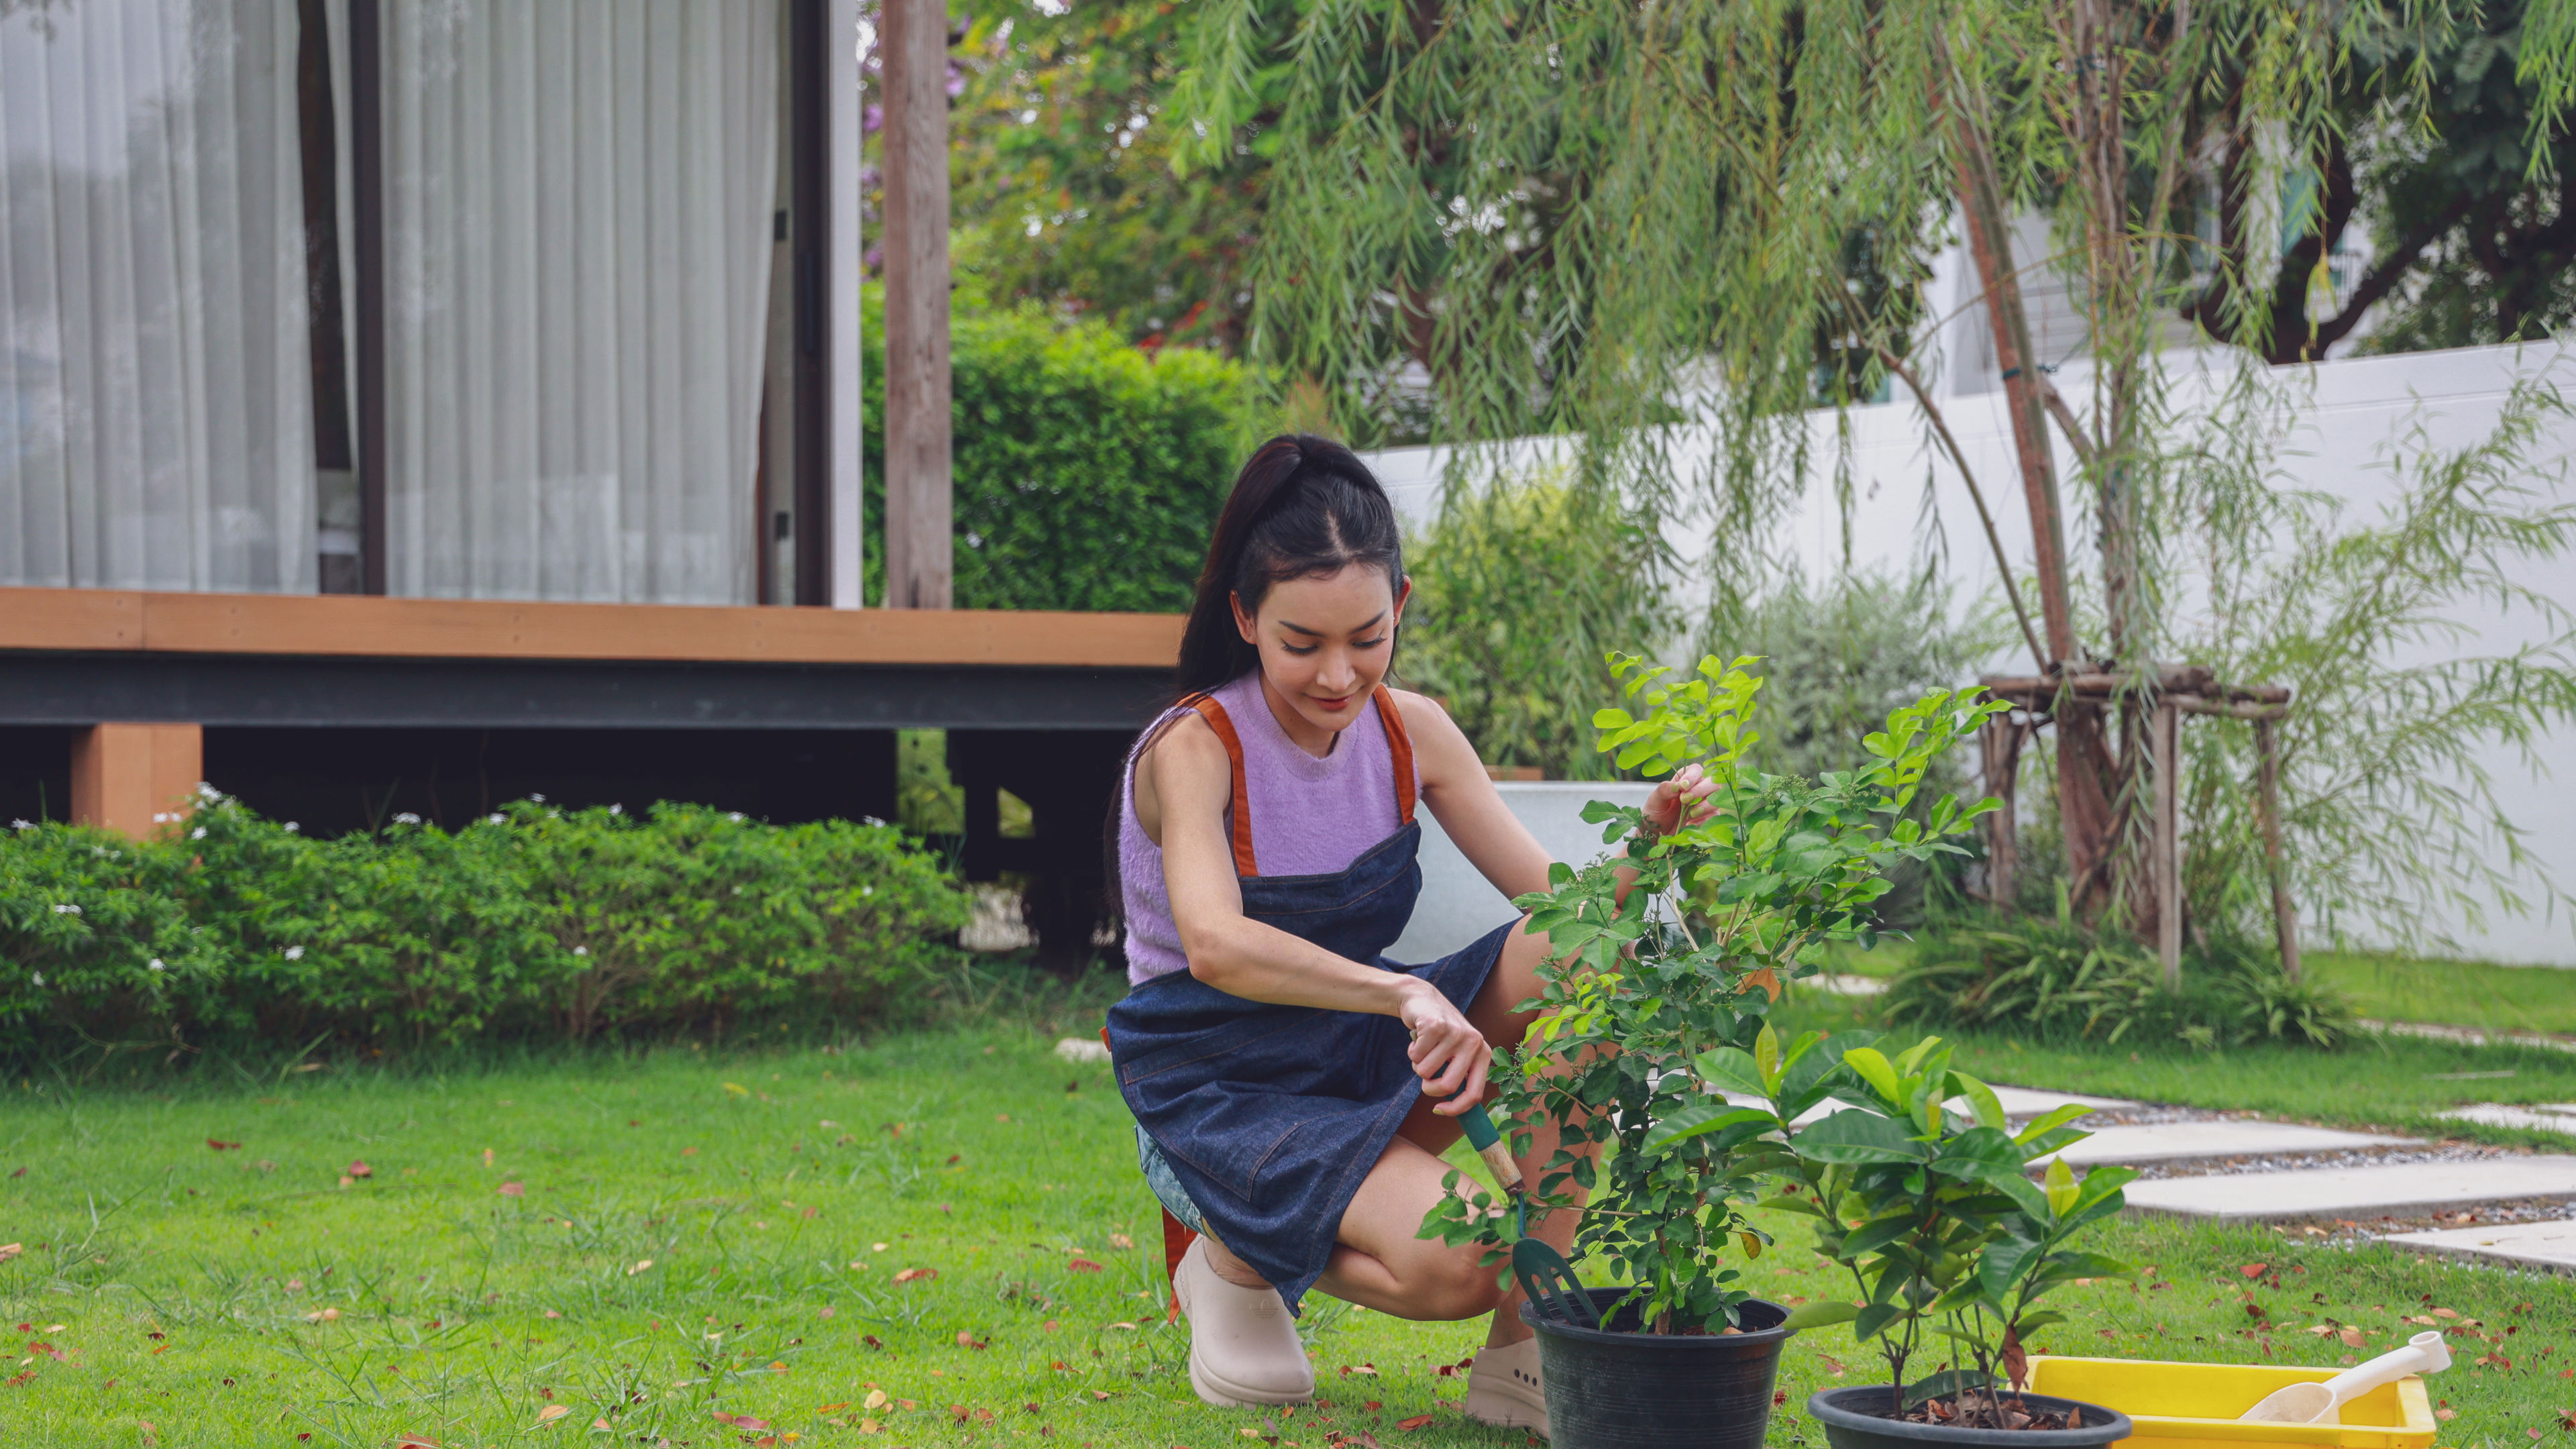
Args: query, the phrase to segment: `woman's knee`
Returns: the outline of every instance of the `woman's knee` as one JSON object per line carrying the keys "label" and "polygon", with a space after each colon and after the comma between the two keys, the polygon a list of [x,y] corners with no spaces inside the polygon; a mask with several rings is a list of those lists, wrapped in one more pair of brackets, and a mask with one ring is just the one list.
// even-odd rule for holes
{"label": "woman's knee", "polygon": [[1414,1288],[1423,1320],[1452,1321],[1476,1317],[1496,1310],[1505,1294],[1497,1282],[1497,1268],[1478,1262],[1479,1249],[1465,1248],[1437,1254],[1424,1263]]}

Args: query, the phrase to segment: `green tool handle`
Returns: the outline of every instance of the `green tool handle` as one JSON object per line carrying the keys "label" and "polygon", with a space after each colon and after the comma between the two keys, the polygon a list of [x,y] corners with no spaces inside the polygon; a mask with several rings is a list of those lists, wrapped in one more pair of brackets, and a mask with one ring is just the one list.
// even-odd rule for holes
{"label": "green tool handle", "polygon": [[1469,1142],[1495,1174],[1498,1181],[1507,1191],[1517,1193],[1523,1184],[1523,1175],[1483,1105],[1479,1102],[1457,1116]]}

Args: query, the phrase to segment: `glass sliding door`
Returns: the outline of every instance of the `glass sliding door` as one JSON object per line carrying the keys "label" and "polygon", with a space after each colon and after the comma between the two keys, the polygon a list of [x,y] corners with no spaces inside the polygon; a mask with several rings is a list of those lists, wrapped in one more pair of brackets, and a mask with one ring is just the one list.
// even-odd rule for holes
{"label": "glass sliding door", "polygon": [[386,591],[424,596],[737,604],[757,603],[758,470],[779,135],[779,0],[375,0],[380,5]]}
{"label": "glass sliding door", "polygon": [[298,7],[283,0],[84,0],[81,4],[0,5],[0,584],[291,592],[315,587],[313,389],[297,78]]}

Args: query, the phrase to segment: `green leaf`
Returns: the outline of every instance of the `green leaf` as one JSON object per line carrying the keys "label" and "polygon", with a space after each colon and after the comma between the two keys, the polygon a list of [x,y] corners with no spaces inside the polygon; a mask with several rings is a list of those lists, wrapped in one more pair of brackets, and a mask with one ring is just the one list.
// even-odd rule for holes
{"label": "green leaf", "polygon": [[1908,1235],[1916,1229],[1921,1219],[1910,1208],[1901,1210],[1867,1221],[1847,1235],[1842,1246],[1843,1257],[1854,1258],[1873,1252]]}
{"label": "green leaf", "polygon": [[1763,1094],[1767,1099],[1776,1091],[1781,1075],[1781,1052],[1778,1036],[1771,1025],[1766,1021],[1757,1037],[1753,1055],[1763,1086]]}
{"label": "green leaf", "polygon": [[1768,1209],[1794,1212],[1821,1218],[1826,1216],[1822,1208],[1811,1198],[1802,1194],[1779,1194],[1761,1200],[1754,1205],[1759,1209]]}
{"label": "green leaf", "polygon": [[1842,1302],[1815,1301],[1794,1308],[1780,1326],[1793,1331],[1798,1331],[1853,1321],[1864,1311],[1861,1305]]}
{"label": "green leaf", "polygon": [[1870,1047],[1860,1047],[1843,1052],[1842,1061],[1874,1089],[1885,1103],[1898,1110],[1905,1110],[1906,1100],[1897,1072],[1884,1055]]}
{"label": "green leaf", "polygon": [[1673,1112],[1650,1127],[1641,1144],[1641,1151],[1650,1156],[1660,1154],[1678,1142],[1712,1131],[1740,1125],[1759,1124],[1766,1129],[1775,1125],[1777,1119],[1766,1109],[1737,1107],[1721,1098],[1710,1102],[1696,1103]]}
{"label": "green leaf", "polygon": [[2074,1104],[2064,1104],[2045,1115],[2027,1124],[2015,1139],[2024,1144],[2032,1143],[2045,1134],[2092,1111],[2090,1107]]}
{"label": "green leaf", "polygon": [[1953,1093],[1967,1098],[1976,1121],[1986,1128],[2002,1130],[2007,1128],[2007,1119],[1997,1096],[1989,1086],[1978,1079],[1954,1069],[1950,1074]]}
{"label": "green leaf", "polygon": [[2048,1211],[2052,1218],[2064,1216],[2077,1205],[2079,1190],[2070,1166],[2062,1156],[2049,1161],[2043,1180]]}
{"label": "green leaf", "polygon": [[1875,1337],[1891,1325],[1909,1316],[1907,1310],[1893,1303],[1874,1303],[1858,1311],[1853,1320],[1855,1339],[1863,1342]]}
{"label": "green leaf", "polygon": [[1904,1394],[1905,1405],[1910,1409],[1933,1399],[1951,1396],[1966,1390],[1985,1387],[1996,1381],[1989,1375],[1972,1370],[1950,1369],[1933,1374],[1907,1387]]}
{"label": "green leaf", "polygon": [[1768,1098],[1770,1093],[1756,1059],[1741,1048],[1728,1046],[1701,1053],[1693,1063],[1697,1075],[1704,1082],[1721,1090]]}
{"label": "green leaf", "polygon": [[1804,1159],[1829,1163],[1902,1163],[1922,1161],[1930,1156],[1931,1149],[1914,1138],[1905,1125],[1877,1113],[1854,1109],[1835,1113],[1798,1132],[1792,1139],[1792,1148]]}

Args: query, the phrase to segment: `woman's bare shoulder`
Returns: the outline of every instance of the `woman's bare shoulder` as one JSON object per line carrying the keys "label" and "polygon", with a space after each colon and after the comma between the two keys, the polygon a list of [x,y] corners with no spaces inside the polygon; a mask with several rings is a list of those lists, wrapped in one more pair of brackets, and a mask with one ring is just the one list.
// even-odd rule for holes
{"label": "woman's bare shoulder", "polygon": [[1443,704],[1436,698],[1412,691],[1388,686],[1388,693],[1393,699],[1407,731],[1418,740],[1427,737],[1444,739],[1454,738],[1463,743],[1464,737]]}
{"label": "woman's bare shoulder", "polygon": [[1225,747],[1208,720],[1195,711],[1186,711],[1162,727],[1139,753],[1137,768],[1140,775],[1152,772],[1158,779],[1172,778],[1165,772],[1176,770],[1196,776],[1212,768],[1230,781],[1231,766]]}

